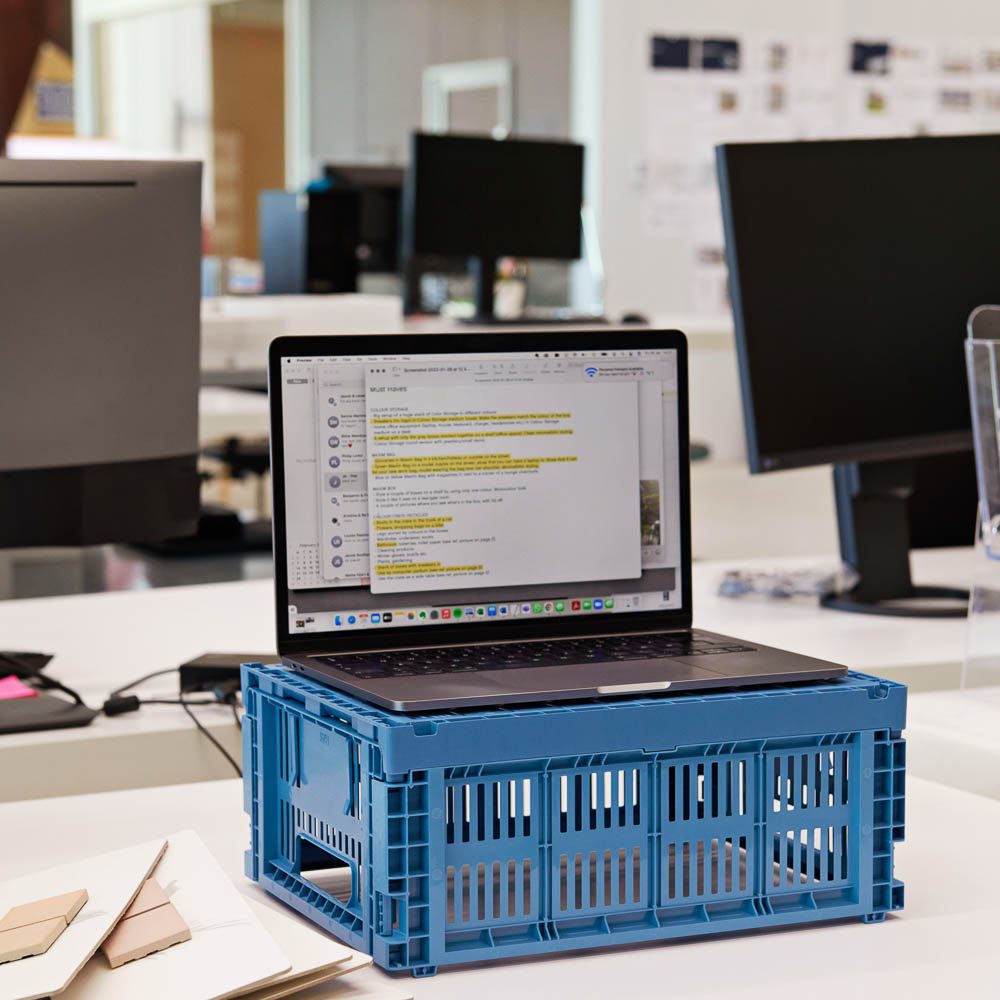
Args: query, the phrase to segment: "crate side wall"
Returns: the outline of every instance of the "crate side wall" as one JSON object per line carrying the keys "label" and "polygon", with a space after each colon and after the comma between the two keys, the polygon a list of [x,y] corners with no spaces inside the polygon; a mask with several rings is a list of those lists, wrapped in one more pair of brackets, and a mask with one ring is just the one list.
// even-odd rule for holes
{"label": "crate side wall", "polygon": [[[507,744],[524,758],[407,769],[402,776],[384,765],[400,732],[430,745],[449,741],[450,726],[393,725],[387,714],[293,684],[251,669],[244,678],[250,757],[244,792],[253,834],[246,870],[270,892],[388,969],[426,973],[442,965],[848,917],[877,920],[903,904],[903,886],[893,877],[893,845],[902,838],[905,815],[905,746],[897,696],[871,697],[862,685],[851,694],[866,724],[883,708],[879,724],[794,735],[765,735],[771,707],[739,730],[761,734],[755,739],[706,741],[622,751],[620,738],[603,745],[594,733],[587,754],[534,755],[535,743]],[[339,895],[315,884],[305,866],[319,856],[351,870]],[[562,707],[558,714],[587,727],[594,716]],[[847,721],[844,704],[831,714],[838,724]],[[764,700],[746,699],[743,708],[751,714]],[[457,752],[447,746],[434,753],[451,760]],[[811,698],[821,703],[828,695],[814,689]]]}

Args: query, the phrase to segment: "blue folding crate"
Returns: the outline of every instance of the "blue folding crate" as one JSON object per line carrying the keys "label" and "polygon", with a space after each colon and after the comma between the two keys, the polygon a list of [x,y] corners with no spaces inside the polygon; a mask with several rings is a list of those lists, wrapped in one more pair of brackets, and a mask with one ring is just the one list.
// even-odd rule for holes
{"label": "blue folding crate", "polygon": [[860,674],[813,684],[502,709],[405,715],[383,711],[277,666],[248,665],[243,668],[245,808],[251,818],[252,842],[246,857],[247,876],[386,969],[429,975],[442,965],[849,917],[877,921],[903,905],[903,885],[893,877],[893,844],[903,838],[906,687]]}

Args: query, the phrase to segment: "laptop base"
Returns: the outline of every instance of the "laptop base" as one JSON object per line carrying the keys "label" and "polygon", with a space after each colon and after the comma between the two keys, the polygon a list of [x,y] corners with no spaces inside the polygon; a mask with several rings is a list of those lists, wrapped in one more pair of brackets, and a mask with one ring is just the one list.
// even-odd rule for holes
{"label": "laptop base", "polygon": [[[285,664],[318,681],[385,708],[402,713],[657,694],[825,680],[847,674],[845,666],[759,645],[749,651],[594,663],[568,663],[454,673],[369,678],[354,676],[333,666],[337,658],[323,655],[284,658]],[[739,645],[738,640],[696,630],[689,635]]]}

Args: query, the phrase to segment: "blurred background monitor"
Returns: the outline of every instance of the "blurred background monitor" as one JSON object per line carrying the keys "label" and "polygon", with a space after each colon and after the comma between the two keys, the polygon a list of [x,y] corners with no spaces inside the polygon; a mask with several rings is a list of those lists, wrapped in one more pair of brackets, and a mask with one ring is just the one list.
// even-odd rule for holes
{"label": "blurred background monitor", "polygon": [[266,294],[351,293],[362,291],[399,292],[401,203],[404,174],[403,168],[330,163],[325,169],[323,178],[311,184],[304,193],[276,190],[262,191],[259,201],[260,243],[264,275],[264,290]]}
{"label": "blurred background monitor", "polygon": [[493,281],[498,257],[576,260],[581,256],[581,208],[583,197],[584,147],[568,142],[414,133],[404,195],[403,243],[405,256],[433,255],[468,258],[476,277],[476,323],[493,321]]}
{"label": "blurred background monitor", "polygon": [[964,615],[964,592],[912,584],[907,553],[911,545],[971,543],[977,502],[971,453],[970,408],[963,353],[966,320],[975,306],[1000,299],[1000,276],[995,247],[1000,224],[997,178],[1000,174],[1000,136],[957,137],[744,144],[719,146],[718,162],[749,460],[753,473],[833,463],[842,557],[861,573],[860,585],[848,596],[827,598],[826,605],[849,610],[899,614]]}
{"label": "blurred background monitor", "polygon": [[154,540],[189,533],[197,523],[199,490],[197,478],[201,221],[201,164],[192,162],[0,160],[0,426],[17,433],[0,433],[0,548]]}
{"label": "blurred background monitor", "polygon": [[356,252],[360,272],[370,274],[397,274],[400,269],[401,202],[406,170],[400,167],[342,164],[327,164],[323,173],[335,190],[355,192],[359,204]]}
{"label": "blurred background monitor", "polygon": [[260,240],[264,293],[278,295],[353,293],[358,290],[359,263],[357,249],[360,238],[360,204],[355,192],[324,188],[302,192],[271,190],[261,192],[259,203]]}

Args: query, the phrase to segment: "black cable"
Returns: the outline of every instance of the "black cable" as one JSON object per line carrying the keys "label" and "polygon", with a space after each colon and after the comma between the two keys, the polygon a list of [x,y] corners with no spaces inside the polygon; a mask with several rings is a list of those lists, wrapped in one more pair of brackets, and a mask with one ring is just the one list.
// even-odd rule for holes
{"label": "black cable", "polygon": [[196,716],[191,709],[191,704],[203,704],[201,703],[190,703],[182,698],[180,702],[181,705],[197,727],[222,754],[233,768],[237,775],[241,778],[243,777],[243,772],[241,767],[220,742]]}
{"label": "black cable", "polygon": [[43,691],[52,690],[58,690],[70,696],[76,704],[86,708],[88,707],[81,697],[75,690],[52,678],[46,675],[38,674],[29,682],[34,686]]}
{"label": "black cable", "polygon": [[[142,699],[134,695],[122,695],[115,697],[110,697],[103,703],[102,712],[109,717],[130,713],[136,711],[144,705],[151,704],[180,705],[182,703],[177,699]],[[206,705],[217,704],[217,702],[209,700],[191,702],[197,705]]]}
{"label": "black cable", "polygon": [[119,696],[123,693],[151,679],[173,673],[179,672],[180,667],[172,667],[147,674],[117,689],[111,693],[110,698],[115,698]]}
{"label": "black cable", "polygon": [[0,675],[10,672],[30,686],[40,691],[58,690],[70,696],[76,704],[85,708],[88,707],[77,691],[41,672],[53,658],[50,654],[27,652],[14,652],[0,651]]}
{"label": "black cable", "polygon": [[236,691],[220,691],[215,698],[190,701],[181,697],[177,699],[153,698],[147,699],[136,696],[123,696],[123,693],[151,679],[179,672],[179,666],[149,673],[115,690],[104,703],[103,710],[109,716],[135,711],[144,705],[156,704],[163,705],[180,705],[202,733],[219,751],[233,768],[239,777],[243,777],[241,767],[225,748],[192,711],[192,707],[219,704],[227,704],[231,707],[237,726],[241,728],[241,722],[236,704]]}
{"label": "black cable", "polygon": [[180,699],[163,699],[157,698],[155,699],[140,699],[139,706],[150,705],[179,705],[188,704],[194,706],[219,705],[219,702],[214,699],[205,699],[190,701],[184,701]]}

